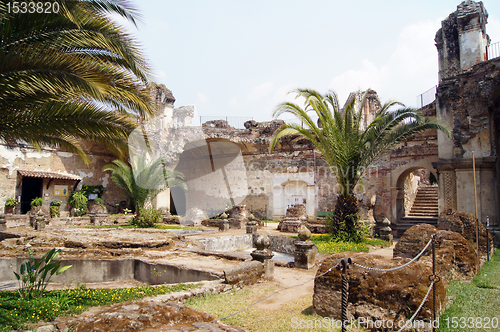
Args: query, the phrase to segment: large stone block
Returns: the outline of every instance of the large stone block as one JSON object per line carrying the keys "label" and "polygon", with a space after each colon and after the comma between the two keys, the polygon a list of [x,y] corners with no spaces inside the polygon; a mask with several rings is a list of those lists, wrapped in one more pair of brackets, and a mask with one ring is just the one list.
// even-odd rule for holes
{"label": "large stone block", "polygon": [[[458,233],[450,231],[440,230],[431,225],[425,224],[420,224],[412,227],[404,233],[396,245],[393,252],[394,257],[411,258],[415,257],[422,251],[433,235],[435,236],[436,273],[443,281],[446,286],[451,279],[468,280],[476,274],[476,266],[477,254],[471,242]],[[432,244],[424,253],[421,260],[430,260],[432,253]]]}
{"label": "large stone block", "polygon": [[[397,324],[401,320],[406,321],[416,310],[424,298],[430,286],[429,275],[433,274],[430,261],[418,261],[397,271],[381,272],[363,269],[352,265],[348,272],[349,285],[348,306],[348,319],[355,318],[361,318],[375,320],[389,320]],[[335,268],[324,275],[320,276],[337,263],[338,259],[346,257],[346,253],[332,255],[323,261],[317,272],[314,287],[313,305],[315,312],[322,316],[326,316],[341,319],[341,291],[342,287],[341,272]],[[393,259],[388,259],[381,256],[356,253],[350,256],[355,263],[374,268],[391,268],[406,263],[408,259],[397,258]],[[428,321],[432,320],[432,293],[426,301],[422,309],[417,316],[417,319]],[[435,285],[437,292],[437,312],[440,313],[444,310],[446,293],[443,283],[439,282]]]}
{"label": "large stone block", "polygon": [[224,275],[225,279],[228,284],[252,284],[258,281],[263,275],[265,271],[264,264],[258,261],[252,261],[248,262],[245,262],[235,266],[229,268],[224,271]]}
{"label": "large stone block", "polygon": [[[476,224],[478,229],[479,247],[482,255],[486,255],[487,251],[486,229],[484,225],[476,219],[472,213],[460,211],[449,210],[440,214],[437,225],[438,229],[447,230],[459,233],[475,246],[476,246]],[[489,247],[492,255],[494,248],[493,239],[490,233],[488,240],[490,241]]]}
{"label": "large stone block", "polygon": [[[393,257],[413,258],[421,251],[430,240],[432,235],[436,234],[439,230],[437,228],[431,225],[427,224],[419,224],[413,226],[407,230],[403,234],[394,248],[393,253]],[[431,252],[430,246],[429,249],[427,249],[425,254],[429,255]]]}

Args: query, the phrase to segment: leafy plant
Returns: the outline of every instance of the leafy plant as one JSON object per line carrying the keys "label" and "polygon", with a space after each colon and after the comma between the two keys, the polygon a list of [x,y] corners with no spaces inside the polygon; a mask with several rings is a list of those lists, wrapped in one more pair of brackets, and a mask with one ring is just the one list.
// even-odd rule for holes
{"label": "leafy plant", "polygon": [[30,204],[32,207],[36,207],[44,205],[43,204],[43,198],[41,197],[37,197],[33,199],[32,200]]}
{"label": "leafy plant", "polygon": [[60,206],[50,206],[49,211],[51,219],[52,218],[56,217],[60,217]]}
{"label": "leafy plant", "polygon": [[60,266],[61,261],[54,261],[60,254],[61,250],[52,249],[48,252],[40,259],[35,259],[32,252],[31,248],[28,248],[30,257],[28,261],[21,264],[19,273],[13,272],[18,282],[19,286],[18,293],[23,301],[30,298],[38,296],[45,290],[52,277],[60,274],[72,267],[72,265]]}
{"label": "leafy plant", "polygon": [[62,205],[62,201],[60,200],[55,200],[51,202],[50,201],[50,206],[59,207]]}
{"label": "leafy plant", "polygon": [[8,208],[13,208],[18,204],[17,200],[13,197],[8,197],[6,200],[5,207]]}
{"label": "leafy plant", "polygon": [[137,11],[129,1],[94,0],[90,1],[61,0],[56,2],[60,5],[60,11],[40,15],[24,11],[7,11],[7,1],[2,1],[0,7],[0,30],[2,34],[0,41],[0,61],[2,65],[0,79],[2,90],[0,97],[0,137],[3,142],[22,142],[31,144],[36,148],[47,145],[64,148],[72,152],[76,152],[87,162],[88,158],[81,144],[82,140],[105,144],[113,153],[127,153],[127,136],[136,126],[132,115],[144,116],[152,113],[148,83],[149,69],[140,47],[123,26],[114,17],[120,17],[135,25],[138,16]]}
{"label": "leafy plant", "polygon": [[184,182],[184,175],[165,166],[162,158],[155,159],[147,163],[146,153],[142,156],[137,156],[130,159],[130,165],[123,161],[119,160],[114,160],[112,164],[104,165],[103,170],[112,172],[112,179],[114,183],[122,189],[131,203],[133,212],[136,212],[145,207],[146,203],[152,200],[164,189],[178,186],[186,190],[187,186]]}
{"label": "leafy plant", "polygon": [[149,208],[151,209],[140,209],[139,213],[130,221],[131,225],[133,225],[137,227],[145,228],[150,227],[154,227],[156,223],[160,222],[161,221],[163,217],[162,216],[161,211],[158,210],[154,208]]}
{"label": "leafy plant", "polygon": [[327,229],[331,235],[332,241],[337,242],[347,242],[360,243],[366,240],[369,234],[369,227],[361,222],[354,222],[358,219],[357,215],[344,215],[338,216],[334,214],[333,216],[327,216]]}
{"label": "leafy plant", "polygon": [[91,185],[83,185],[81,191],[88,197],[89,194],[97,194],[99,199],[100,198],[104,192],[104,187],[101,185],[89,186]]}
{"label": "leafy plant", "polygon": [[95,198],[94,201],[94,202],[98,204],[102,207],[104,208],[105,207],[105,203],[104,200],[98,197],[99,198]]}
{"label": "leafy plant", "polygon": [[68,200],[68,203],[73,209],[74,207],[75,215],[80,216],[86,214],[88,199],[82,191],[73,191]]}

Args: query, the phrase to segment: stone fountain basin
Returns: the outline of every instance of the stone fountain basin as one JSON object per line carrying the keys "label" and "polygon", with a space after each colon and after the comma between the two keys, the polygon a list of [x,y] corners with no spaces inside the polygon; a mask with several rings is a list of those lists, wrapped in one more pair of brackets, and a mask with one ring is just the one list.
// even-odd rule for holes
{"label": "stone fountain basin", "polygon": [[[250,253],[255,249],[254,242],[259,234],[243,234],[241,235],[232,235],[199,239],[193,240],[193,244],[200,250],[210,254],[222,254],[240,256],[240,259],[251,258]],[[274,253],[273,260],[288,262],[294,262],[294,257],[295,246],[294,243],[298,240],[285,236],[271,235],[267,235],[269,238],[272,245],[268,248]],[[242,253],[245,255],[238,255],[238,253]]]}

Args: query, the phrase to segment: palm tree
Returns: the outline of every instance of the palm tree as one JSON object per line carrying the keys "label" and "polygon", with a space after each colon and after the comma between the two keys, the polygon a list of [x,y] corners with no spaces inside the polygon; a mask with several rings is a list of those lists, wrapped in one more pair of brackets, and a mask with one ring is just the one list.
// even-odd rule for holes
{"label": "palm tree", "polygon": [[135,40],[110,18],[112,14],[121,16],[136,24],[137,11],[126,0],[58,0],[49,13],[23,13],[22,7],[14,9],[11,0],[0,0],[0,142],[9,144],[28,143],[36,147],[47,146],[61,147],[77,153],[85,160],[88,160],[81,143],[86,140],[105,144],[114,152],[123,152],[127,136],[136,127],[131,115],[145,116],[152,113],[147,85],[149,69]]}
{"label": "palm tree", "polygon": [[160,158],[156,159],[150,162],[146,162],[146,154],[131,158],[131,166],[122,160],[114,160],[112,164],[104,165],[103,170],[112,172],[112,178],[113,182],[122,189],[127,197],[131,202],[133,210],[138,213],[163,190],[167,188],[180,187],[186,190],[187,188],[184,182],[184,175],[178,171],[174,171],[164,166],[164,161]]}
{"label": "palm tree", "polygon": [[[449,137],[450,131],[439,119],[424,117],[417,109],[405,108],[402,104],[394,101],[384,104],[377,113],[373,121],[363,131],[361,108],[365,105],[367,93],[371,90],[365,92],[360,103],[360,109],[356,109],[356,98],[352,99],[342,110],[339,106],[338,98],[335,92],[331,91],[324,95],[309,89],[299,89],[294,91],[297,98],[301,97],[305,98],[304,108],[292,102],[286,102],[279,105],[272,116],[276,118],[285,113],[291,113],[301,121],[303,125],[285,123],[274,133],[270,146],[271,153],[284,135],[300,135],[307,139],[321,152],[322,156],[333,172],[340,187],[340,191],[333,216],[333,232],[337,232],[341,228],[348,232],[355,232],[358,226],[358,215],[359,211],[357,198],[354,194],[354,188],[361,180],[361,176],[366,168],[373,163],[376,158],[413,135],[429,129],[443,130]],[[312,110],[318,117],[318,124],[307,114]],[[395,106],[401,106],[402,108],[391,110]]]}

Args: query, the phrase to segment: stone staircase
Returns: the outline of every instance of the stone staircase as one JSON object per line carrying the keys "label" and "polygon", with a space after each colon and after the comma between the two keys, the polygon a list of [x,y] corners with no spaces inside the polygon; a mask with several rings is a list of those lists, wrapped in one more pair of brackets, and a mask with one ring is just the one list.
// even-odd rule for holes
{"label": "stone staircase", "polygon": [[419,188],[411,209],[408,215],[400,219],[400,220],[396,228],[398,237],[402,235],[406,230],[414,225],[421,223],[427,223],[436,226],[439,212],[438,205],[438,186],[424,186]]}

